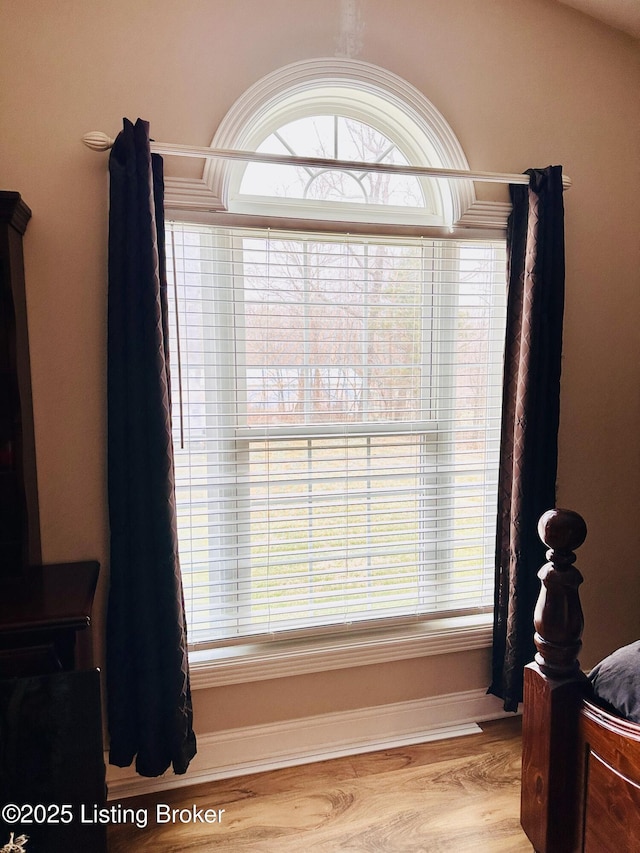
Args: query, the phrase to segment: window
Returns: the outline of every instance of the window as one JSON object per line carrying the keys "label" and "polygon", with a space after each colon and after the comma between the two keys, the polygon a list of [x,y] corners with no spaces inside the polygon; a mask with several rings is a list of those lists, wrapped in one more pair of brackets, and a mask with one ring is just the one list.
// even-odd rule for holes
{"label": "window", "polygon": [[[371,221],[372,217],[391,222],[419,222],[423,224],[441,224],[443,204],[436,183],[410,176],[393,174],[378,174],[367,171],[357,172],[315,167],[266,166],[260,163],[250,163],[245,170],[235,197],[234,210],[254,213],[262,208],[267,212],[298,216],[302,213],[313,218],[339,218],[348,207],[350,217]],[[336,114],[299,117],[272,131],[255,149],[263,152],[372,163],[409,165],[409,160],[396,141],[383,131],[355,118]]]}
{"label": "window", "polygon": [[[474,614],[491,610],[505,305],[505,242],[473,233],[460,237],[439,227],[436,236],[415,236],[395,223],[445,224],[454,206],[442,182],[404,176],[252,163],[238,168],[228,178],[229,207],[236,212],[260,214],[260,225],[167,222],[175,450],[180,552],[191,643],[195,646],[225,644],[287,632],[346,630],[382,621]],[[296,96],[292,113],[281,100],[268,122],[263,115],[251,142],[255,150],[372,162],[415,163],[418,131],[405,135],[376,107],[363,114],[362,101],[332,88],[306,100],[303,115]],[[344,222],[371,223],[350,233]],[[282,214],[296,218],[288,228]]]}

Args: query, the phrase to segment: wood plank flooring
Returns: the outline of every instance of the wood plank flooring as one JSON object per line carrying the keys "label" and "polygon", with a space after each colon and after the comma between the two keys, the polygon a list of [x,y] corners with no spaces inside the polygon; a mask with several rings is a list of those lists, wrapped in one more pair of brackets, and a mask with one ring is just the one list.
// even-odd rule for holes
{"label": "wood plank flooring", "polygon": [[[519,825],[521,741],[519,717],[482,724],[483,733],[210,783],[122,801],[123,807],[145,810],[150,820],[145,828],[124,824],[109,827],[109,853],[189,853],[197,851],[222,851],[232,853],[466,853],[531,853],[532,849]],[[224,810],[218,823],[155,823],[157,803],[177,809],[207,809]]]}

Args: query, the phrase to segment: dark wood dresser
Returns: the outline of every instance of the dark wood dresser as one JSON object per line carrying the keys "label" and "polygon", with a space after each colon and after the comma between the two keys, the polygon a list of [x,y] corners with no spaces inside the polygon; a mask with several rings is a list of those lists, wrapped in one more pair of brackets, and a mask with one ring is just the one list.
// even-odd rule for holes
{"label": "dark wood dresser", "polygon": [[29,853],[103,853],[107,850],[106,827],[90,820],[106,799],[99,670],[93,667],[90,638],[91,614],[100,565],[93,561],[42,566],[41,553],[30,366],[22,242],[31,212],[17,192],[0,192],[0,850],[13,838],[27,837],[24,848]]}

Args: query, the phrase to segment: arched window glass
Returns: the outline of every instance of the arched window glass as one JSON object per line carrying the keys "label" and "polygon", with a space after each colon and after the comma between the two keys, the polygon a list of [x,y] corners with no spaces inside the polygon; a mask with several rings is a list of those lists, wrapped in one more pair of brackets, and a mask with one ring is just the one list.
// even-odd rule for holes
{"label": "arched window glass", "polygon": [[[309,166],[291,167],[257,163],[250,163],[245,170],[240,187],[240,195],[269,196],[278,198],[374,205],[388,205],[401,207],[428,208],[424,188],[418,178],[412,176],[349,171]],[[348,116],[326,114],[309,116],[289,122],[272,132],[255,150],[261,152],[373,163],[408,165],[409,161],[396,142],[372,125]]]}

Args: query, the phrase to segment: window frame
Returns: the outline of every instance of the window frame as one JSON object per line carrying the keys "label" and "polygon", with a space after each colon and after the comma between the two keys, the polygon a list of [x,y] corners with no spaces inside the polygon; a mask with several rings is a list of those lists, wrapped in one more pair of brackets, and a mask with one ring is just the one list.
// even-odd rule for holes
{"label": "window frame", "polygon": [[[232,330],[238,326],[238,318],[234,304],[222,299],[215,313],[225,313],[228,318],[222,329],[227,338],[226,346],[220,348],[220,342],[213,339],[216,358],[211,361],[211,368],[223,386],[229,390],[225,405],[225,410],[220,417],[227,421],[225,445],[234,458],[247,457],[251,440],[272,437],[281,440],[286,437],[294,439],[301,434],[308,434],[308,427],[303,426],[263,428],[238,425],[234,413],[239,410],[238,399],[243,397],[243,389],[238,387],[238,378],[243,376],[242,366],[237,366],[236,359],[244,348],[236,345]],[[319,439],[335,436],[342,439],[347,434],[373,438],[393,435],[402,432],[432,437],[433,441],[447,445],[447,441],[442,437],[442,429],[447,430],[446,424],[440,430],[438,414],[425,412],[422,419],[403,422],[372,422],[365,424],[330,426],[313,426],[313,434]],[[376,620],[376,628],[384,634],[393,633],[398,624],[405,623],[408,627],[412,622],[439,621],[455,618],[465,625],[466,615],[456,616],[436,611],[413,616],[394,616],[390,618]],[[228,637],[218,640],[208,640],[193,643],[194,650],[209,648],[215,656],[215,648],[240,645],[253,646],[269,640],[268,635]],[[303,647],[309,643],[309,634],[325,635],[329,633],[342,634],[345,626],[339,624],[319,626],[288,632],[286,636],[287,641],[300,642]],[[439,311],[429,311],[423,303],[422,316],[427,316],[432,327],[431,334],[437,338],[442,334],[442,322]],[[233,505],[242,507],[248,497],[231,484],[226,499]],[[447,360],[440,358],[440,364],[429,363],[438,374],[437,386],[452,378],[443,367]],[[220,564],[218,551],[214,548],[209,571],[224,576],[228,566]],[[243,271],[239,272],[235,262],[230,277],[234,282],[234,289],[243,294]],[[239,511],[230,523],[230,529],[242,529],[247,526],[248,516]],[[352,632],[361,635],[371,630],[374,621],[367,621],[360,625],[356,619]],[[242,557],[236,559],[233,547],[231,561],[240,567],[233,575],[233,581],[241,580],[242,566]],[[426,467],[433,467],[433,459],[442,458],[442,454],[425,452]],[[252,233],[244,230],[236,235],[227,235],[226,239],[241,241]],[[464,262],[453,240],[451,259],[456,259],[456,264]],[[236,602],[223,601],[220,606],[221,613],[228,609],[235,610]],[[296,231],[290,238],[295,240],[296,236],[314,241],[317,233],[301,235]],[[423,259],[421,263],[421,288],[424,292],[427,283],[425,276]],[[348,243],[352,238],[348,235],[338,234],[332,239]],[[448,251],[446,241],[438,240],[437,252]],[[221,261],[212,259],[205,262],[213,267]],[[487,234],[477,235],[482,242],[487,242]],[[220,251],[213,236],[210,248],[216,247]],[[483,623],[481,608],[477,607],[477,614]],[[275,236],[289,237],[289,233],[279,233]],[[438,278],[437,274],[431,283],[437,285]],[[442,346],[437,346],[436,350],[442,355]],[[369,240],[359,241],[366,244]],[[263,232],[258,237],[265,237]]]}
{"label": "window frame", "polygon": [[[491,643],[492,613],[480,613],[470,616],[436,619],[418,623],[411,619],[397,619],[391,624],[366,624],[348,633],[317,631],[315,637],[262,637],[259,642],[240,642],[226,646],[190,651],[193,687],[201,688],[422,657],[487,648]],[[454,133],[436,108],[413,86],[390,72],[360,61],[331,58],[293,64],[270,74],[249,89],[230,110],[212,139],[211,148],[251,148],[250,129],[264,134],[265,115],[275,125],[284,116],[303,115],[305,99],[335,84],[345,99],[355,92],[367,108],[360,114],[365,122],[383,103],[394,127],[401,125],[404,138],[416,140],[417,156],[423,158],[425,138],[430,151],[436,150],[436,165],[458,169],[468,169],[468,163]],[[477,201],[472,181],[447,182],[451,194],[445,216],[438,222],[423,216],[405,216],[404,221],[375,221],[371,213],[359,216],[351,210],[347,219],[343,207],[323,218],[291,217],[293,206],[285,205],[278,210],[256,203],[243,205],[234,194],[235,166],[219,160],[208,160],[200,180],[167,177],[165,207],[167,218],[205,224],[290,226],[297,230],[350,231],[355,234],[425,236],[448,236],[503,240],[506,235],[506,220],[511,205],[498,201]],[[314,111],[320,102],[320,95],[313,102]]]}

